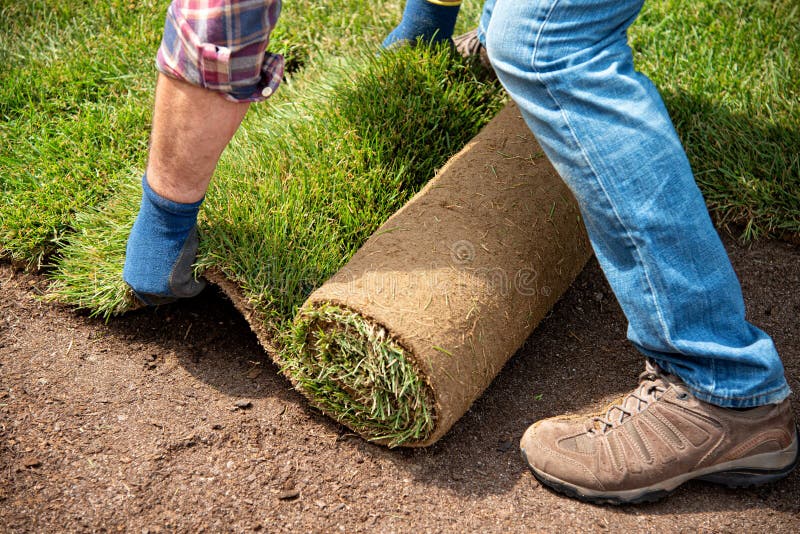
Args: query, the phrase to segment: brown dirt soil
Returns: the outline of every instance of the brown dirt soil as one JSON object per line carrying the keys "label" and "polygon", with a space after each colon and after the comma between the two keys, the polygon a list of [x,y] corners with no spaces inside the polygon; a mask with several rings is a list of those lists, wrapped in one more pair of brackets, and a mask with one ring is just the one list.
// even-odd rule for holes
{"label": "brown dirt soil", "polygon": [[[439,443],[424,450],[391,450],[367,443],[313,409],[279,374],[231,303],[211,288],[194,300],[155,310],[142,310],[107,323],[36,300],[45,285],[43,279],[0,266],[0,531],[196,531],[435,532],[448,531],[517,532],[570,530],[793,531],[800,530],[800,471],[772,486],[738,491],[692,481],[659,503],[625,507],[601,507],[576,502],[539,486],[518,458],[517,439],[533,420],[595,404],[632,386],[643,363],[639,355],[624,341],[625,321],[594,259],[575,283],[472,408]],[[769,241],[745,248],[725,239],[742,282],[750,319],[770,332],[781,350],[792,388],[800,390],[800,247]]]}

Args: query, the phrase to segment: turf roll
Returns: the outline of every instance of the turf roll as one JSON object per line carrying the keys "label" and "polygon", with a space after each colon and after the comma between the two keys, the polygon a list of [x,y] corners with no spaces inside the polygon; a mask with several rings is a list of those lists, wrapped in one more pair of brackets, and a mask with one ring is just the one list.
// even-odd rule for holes
{"label": "turf roll", "polygon": [[388,220],[363,244],[343,268],[312,293],[296,315],[290,353],[284,371],[313,404],[366,438],[392,446],[428,446],[442,437],[476,400],[577,276],[592,252],[573,196],[547,161],[513,103],[508,105],[460,152],[454,156],[426,186]]}
{"label": "turf roll", "polygon": [[[589,252],[573,199],[544,157],[513,105],[494,118],[503,98],[498,86],[482,79],[470,63],[453,57],[447,47],[411,47],[380,55],[322,59],[299,79],[289,79],[270,105],[254,109],[221,159],[199,218],[200,246],[195,271],[223,290],[243,314],[267,352],[293,384],[321,410],[368,439],[391,446],[432,444],[463,414],[577,274]],[[120,180],[110,201],[74,216],[75,230],[62,241],[47,298],[78,306],[106,318],[133,310],[137,304],[121,277],[127,238],[138,208],[140,172],[132,172],[130,180]]]}

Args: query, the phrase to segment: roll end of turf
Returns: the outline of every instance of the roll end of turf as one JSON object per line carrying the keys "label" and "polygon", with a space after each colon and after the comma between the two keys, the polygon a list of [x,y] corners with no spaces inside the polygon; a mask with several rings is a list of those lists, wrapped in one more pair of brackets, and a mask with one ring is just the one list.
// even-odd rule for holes
{"label": "roll end of turf", "polygon": [[467,147],[449,161],[431,182],[372,235],[344,268],[311,294],[296,318],[291,363],[285,369],[300,391],[322,410],[366,438],[392,446],[428,446],[442,437],[485,389],[580,272],[591,252],[574,199],[540,150],[514,104],[509,104]]}
{"label": "roll end of turf", "polygon": [[303,311],[295,319],[294,338],[295,356],[285,372],[293,378],[296,386],[313,399],[318,406],[344,424],[370,439],[390,446],[427,439],[434,429],[434,394],[415,362],[408,357],[409,351],[380,324],[361,315],[345,306],[332,303],[321,303]]}

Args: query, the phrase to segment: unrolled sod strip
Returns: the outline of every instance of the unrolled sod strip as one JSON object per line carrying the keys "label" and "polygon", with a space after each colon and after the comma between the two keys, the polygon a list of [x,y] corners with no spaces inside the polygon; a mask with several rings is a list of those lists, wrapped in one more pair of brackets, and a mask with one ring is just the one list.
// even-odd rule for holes
{"label": "unrolled sod strip", "polygon": [[574,198],[544,156],[513,103],[508,105],[418,193],[371,236],[346,266],[310,295],[295,320],[296,332],[283,369],[301,391],[323,411],[367,438],[393,446],[425,446],[436,442],[466,412],[581,271],[591,252]]}

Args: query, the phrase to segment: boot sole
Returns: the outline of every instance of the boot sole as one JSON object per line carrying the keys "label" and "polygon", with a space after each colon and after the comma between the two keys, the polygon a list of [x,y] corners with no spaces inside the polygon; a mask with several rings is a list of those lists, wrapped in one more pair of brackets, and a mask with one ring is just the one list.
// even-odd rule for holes
{"label": "boot sole", "polygon": [[[534,468],[528,460],[525,450],[521,449],[522,457],[536,479],[544,485],[579,500],[596,504],[610,504],[615,505],[654,502],[663,498],[689,480],[700,480],[723,485],[732,488],[743,488],[763,485],[785,478],[795,469],[800,461],[800,451],[798,447],[800,432],[796,429],[794,441],[785,449],[777,452],[751,456],[680,475],[647,487],[620,491],[600,491],[582,487],[559,479]],[[779,468],[766,467],[775,465],[784,465]]]}

